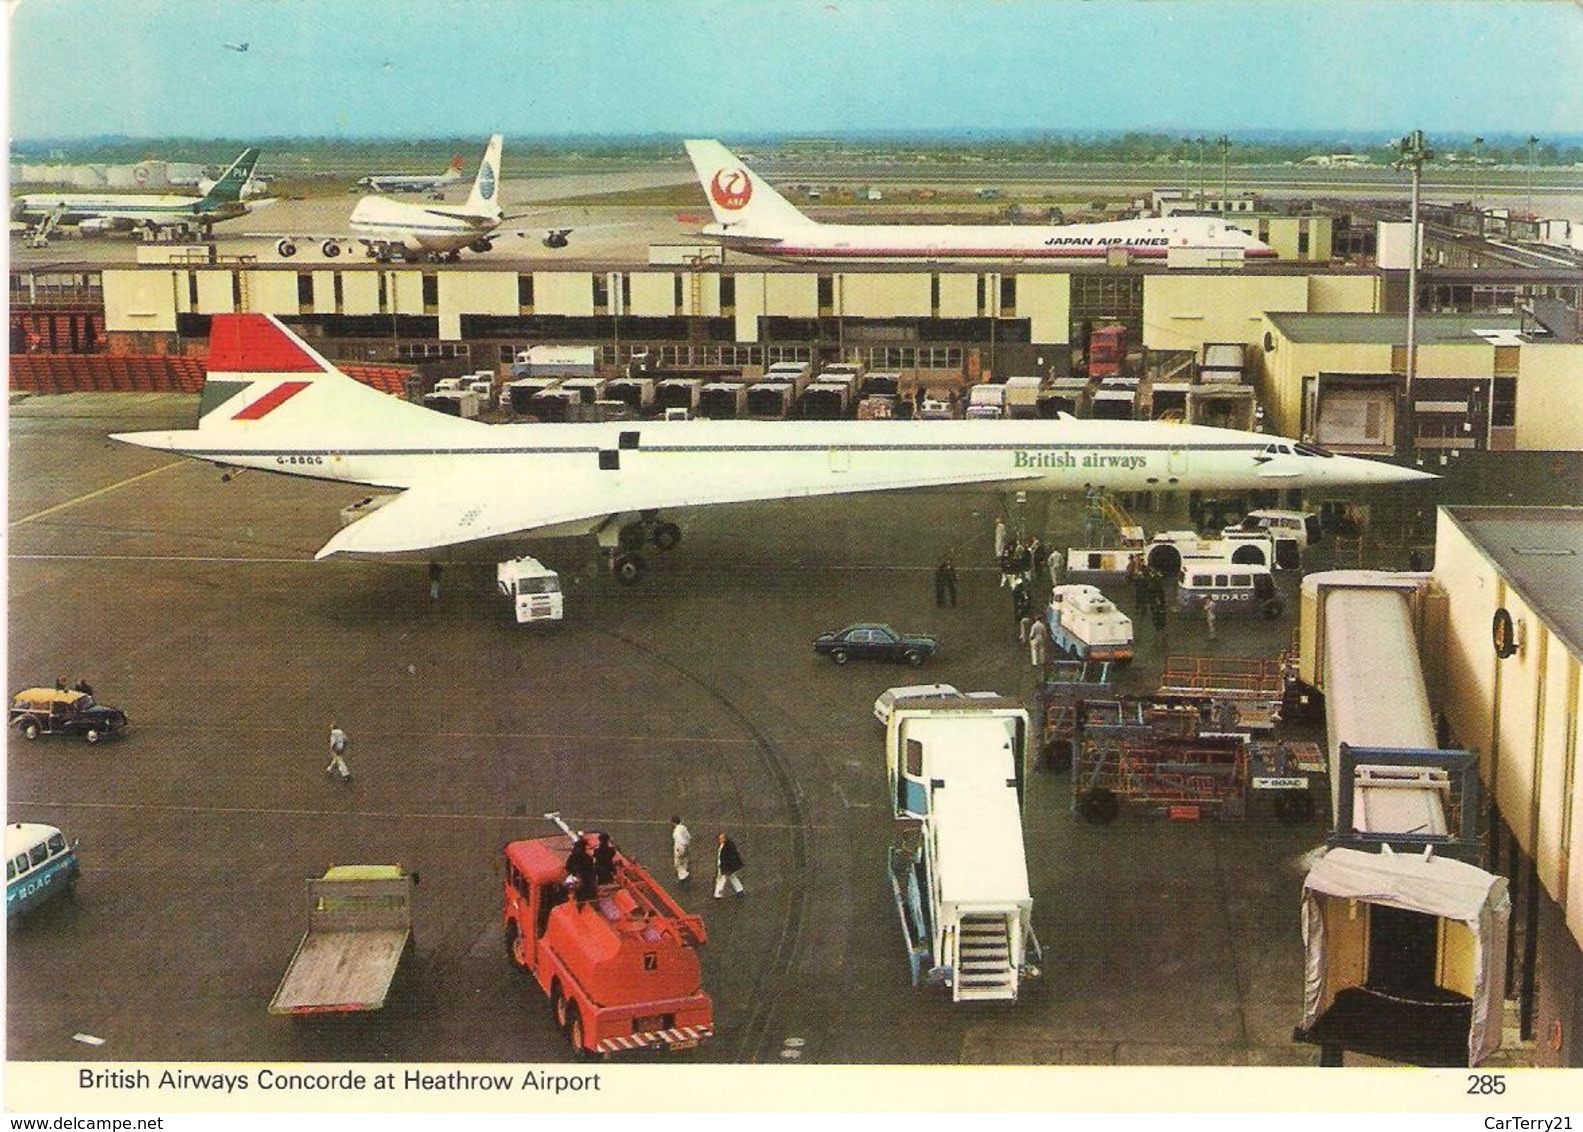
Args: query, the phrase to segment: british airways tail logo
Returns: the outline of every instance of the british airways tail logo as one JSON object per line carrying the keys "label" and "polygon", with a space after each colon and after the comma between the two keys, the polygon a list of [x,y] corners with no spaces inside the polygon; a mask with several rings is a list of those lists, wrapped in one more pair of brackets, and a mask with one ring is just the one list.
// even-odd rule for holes
{"label": "british airways tail logo", "polygon": [[727,170],[723,169],[716,172],[710,184],[710,193],[713,200],[719,207],[732,211],[740,210],[747,205],[752,195],[752,181],[745,169]]}

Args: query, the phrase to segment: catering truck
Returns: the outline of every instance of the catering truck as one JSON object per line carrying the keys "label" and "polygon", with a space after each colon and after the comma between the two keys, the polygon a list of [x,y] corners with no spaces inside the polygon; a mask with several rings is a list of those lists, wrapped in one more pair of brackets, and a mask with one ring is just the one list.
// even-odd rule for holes
{"label": "catering truck", "polygon": [[403,958],[411,950],[412,892],[418,878],[394,865],[347,865],[330,867],[323,876],[306,880],[308,927],[268,1007],[271,1014],[300,1015],[370,1011],[382,1008]]}
{"label": "catering truck", "polygon": [[544,816],[562,827],[563,834],[511,842],[504,847],[504,920],[506,953],[511,962],[531,974],[549,999],[552,1017],[578,1055],[608,1054],[641,1049],[679,1051],[697,1046],[714,1035],[712,1000],[703,990],[698,951],[707,938],[702,918],[686,913],[639,863],[616,849],[610,874],[585,892],[568,886],[568,854],[576,841],[596,838],[568,828],[556,812]]}
{"label": "catering truck", "polygon": [[893,808],[901,832],[889,855],[890,877],[915,985],[951,986],[953,1001],[1017,999],[1025,980],[1039,974],[1020,810],[1022,768],[1026,765],[1030,732],[1028,713],[1010,699],[920,697],[895,699],[887,725],[887,764]]}

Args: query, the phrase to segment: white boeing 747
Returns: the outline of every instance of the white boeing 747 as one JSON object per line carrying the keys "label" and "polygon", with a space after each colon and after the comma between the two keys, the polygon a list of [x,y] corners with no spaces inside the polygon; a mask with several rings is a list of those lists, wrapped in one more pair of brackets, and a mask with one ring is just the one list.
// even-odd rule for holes
{"label": "white boeing 747", "polygon": [[[360,198],[349,217],[349,228],[371,256],[382,263],[397,257],[406,260],[457,260],[462,248],[480,253],[491,251],[497,230],[505,219],[500,203],[500,174],[503,137],[497,133],[489,139],[468,200],[460,206],[426,205],[399,202],[374,193]],[[298,241],[317,242],[326,256],[339,256],[345,236],[284,236],[278,237],[275,251],[285,259],[295,255]]]}
{"label": "white boeing 747", "polygon": [[1401,483],[1435,477],[1367,459],[1344,457],[1273,436],[1184,424],[1076,419],[953,421],[639,421],[575,424],[489,424],[442,414],[376,391],[349,378],[269,314],[239,313],[213,316],[207,374],[196,429],[115,434],[114,440],[235,466],[400,490],[391,501],[340,530],[316,554],[409,552],[522,534],[598,536],[620,581],[632,582],[643,576],[645,543],[667,550],[681,540],[680,527],[658,519],[662,510],[801,497],[930,488],[1066,491],[1093,482],[1118,492],[1184,489],[1333,488]]}
{"label": "white boeing 747", "polygon": [[1143,218],[1103,223],[1059,225],[945,225],[825,224],[811,220],[716,140],[692,140],[684,143],[710,204],[715,223],[702,230],[704,235],[751,254],[807,259],[914,260],[1103,257],[1115,249],[1125,249],[1131,256],[1165,258],[1172,249],[1204,249],[1254,258],[1275,256],[1270,246],[1214,217]]}

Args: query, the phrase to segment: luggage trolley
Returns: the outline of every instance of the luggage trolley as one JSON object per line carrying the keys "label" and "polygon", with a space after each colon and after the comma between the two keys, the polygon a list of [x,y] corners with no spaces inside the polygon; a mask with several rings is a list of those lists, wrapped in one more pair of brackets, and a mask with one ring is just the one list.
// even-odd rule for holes
{"label": "luggage trolley", "polygon": [[1244,817],[1248,779],[1248,740],[1244,734],[1199,731],[1200,714],[1197,705],[1131,699],[1085,702],[1077,714],[1071,809],[1096,825],[1114,822],[1123,800],[1163,810],[1172,817],[1195,818],[1208,808],[1227,818]]}

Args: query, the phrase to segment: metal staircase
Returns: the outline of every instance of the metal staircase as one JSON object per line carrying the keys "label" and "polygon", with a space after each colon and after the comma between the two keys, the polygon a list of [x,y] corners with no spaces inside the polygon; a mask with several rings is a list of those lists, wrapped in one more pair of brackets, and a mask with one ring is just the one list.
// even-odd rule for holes
{"label": "metal staircase", "polygon": [[1018,980],[1006,915],[966,914],[959,924],[953,993],[953,1000],[1014,1000],[1017,996]]}

